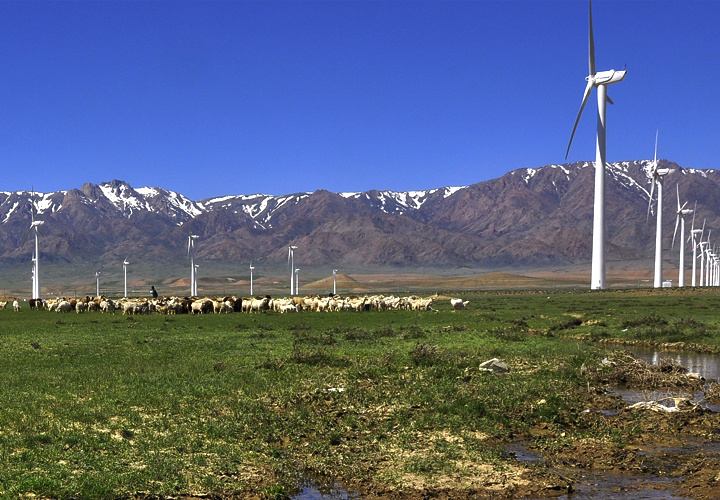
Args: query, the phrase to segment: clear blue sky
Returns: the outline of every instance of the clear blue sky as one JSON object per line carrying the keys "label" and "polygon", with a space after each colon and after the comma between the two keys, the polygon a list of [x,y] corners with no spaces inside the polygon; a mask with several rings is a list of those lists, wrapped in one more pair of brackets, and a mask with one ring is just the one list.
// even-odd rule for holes
{"label": "clear blue sky", "polygon": [[[416,190],[465,185],[497,177],[512,169],[565,162],[566,148],[588,75],[587,2],[583,0],[255,1],[2,1],[0,8],[0,191],[34,189],[47,192],[120,178],[135,186],[165,187],[196,200],[228,194],[287,194],[302,191]],[[608,88],[615,105],[608,108],[608,160],[652,159],[655,133],[659,129],[659,156],[692,168],[719,168],[720,45],[717,41],[720,1],[595,0],[593,9],[597,70],[628,68],[627,79]],[[568,161],[594,160],[596,102],[594,94],[584,111]]]}

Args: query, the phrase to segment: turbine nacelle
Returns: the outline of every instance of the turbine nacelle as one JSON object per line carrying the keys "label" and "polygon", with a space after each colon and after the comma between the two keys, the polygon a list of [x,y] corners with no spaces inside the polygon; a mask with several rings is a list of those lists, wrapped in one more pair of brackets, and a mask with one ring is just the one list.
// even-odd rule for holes
{"label": "turbine nacelle", "polygon": [[674,172],[675,170],[676,169],[662,168],[655,168],[653,172],[653,175],[659,177],[663,177]]}
{"label": "turbine nacelle", "polygon": [[605,71],[599,72],[594,75],[587,76],[585,81],[591,82],[592,80],[594,86],[601,85],[607,85],[618,82],[622,81],[626,75],[627,71],[625,70],[617,71],[613,69]]}

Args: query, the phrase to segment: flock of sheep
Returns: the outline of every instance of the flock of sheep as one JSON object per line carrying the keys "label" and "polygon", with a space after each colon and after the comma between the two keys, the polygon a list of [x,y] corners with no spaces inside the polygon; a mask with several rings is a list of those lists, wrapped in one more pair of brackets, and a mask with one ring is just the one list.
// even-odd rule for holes
{"label": "flock of sheep", "polygon": [[[422,298],[415,296],[401,297],[377,295],[360,297],[343,297],[335,295],[324,297],[316,296],[281,298],[273,298],[269,296],[253,298],[225,297],[221,298],[170,297],[160,298],[128,298],[113,300],[103,296],[94,298],[88,296],[81,299],[51,299],[43,301],[31,299],[28,306],[32,309],[44,308],[49,311],[83,313],[87,311],[98,311],[114,314],[116,310],[128,315],[147,314],[154,312],[164,314],[198,314],[275,311],[281,313],[294,313],[306,311],[322,312],[341,311],[378,311],[395,310],[436,311],[432,307],[434,298]],[[450,303],[454,311],[464,309],[468,302],[461,299],[451,299]],[[16,299],[12,304],[15,311],[21,311],[21,306]],[[8,301],[0,303],[0,309],[7,309]]]}

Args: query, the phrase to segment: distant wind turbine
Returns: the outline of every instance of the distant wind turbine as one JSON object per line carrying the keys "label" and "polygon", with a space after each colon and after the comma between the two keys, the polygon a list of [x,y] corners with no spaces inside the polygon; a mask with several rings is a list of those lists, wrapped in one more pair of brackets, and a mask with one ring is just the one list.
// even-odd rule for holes
{"label": "distant wind turbine", "polygon": [[250,295],[252,298],[253,294],[253,270],[256,269],[252,266],[252,262],[251,261],[249,269],[250,271]]}
{"label": "distant wind turbine", "polygon": [[96,282],[96,297],[100,297],[100,289],[99,280],[100,272],[98,271],[97,270],[95,274]]}
{"label": "distant wind turbine", "polygon": [[32,299],[41,299],[40,275],[39,270],[39,235],[43,234],[39,228],[45,221],[35,220],[36,210],[34,196],[34,188],[31,193],[31,225],[22,242],[23,245],[32,231],[34,234],[34,254],[32,258],[33,263],[32,286]]}
{"label": "distant wind turbine", "polygon": [[707,242],[701,241],[698,244],[700,253],[698,257],[700,261],[700,275],[699,286],[704,286],[705,270],[704,272],[705,262],[705,249],[707,245]]}
{"label": "distant wind turbine", "polygon": [[290,286],[290,295],[292,296],[294,293],[294,276],[295,272],[294,265],[294,250],[297,249],[297,246],[290,245],[289,248],[288,258],[288,262],[290,265],[290,279],[291,277]]}
{"label": "distant wind turbine", "polygon": [[710,273],[710,255],[712,252],[710,241],[711,230],[709,230],[706,242],[704,249],[704,254],[702,257],[705,261],[705,273],[702,279],[701,285],[708,286],[711,284],[709,279]]}
{"label": "distant wind turbine", "polygon": [[190,296],[197,296],[197,278],[195,272],[196,267],[194,263],[195,251],[195,240],[200,237],[190,233],[188,237],[188,248],[187,252],[190,257],[191,273],[190,286],[191,284]]}
{"label": "distant wind turbine", "polygon": [[295,269],[295,295],[299,295],[299,269]]}
{"label": "distant wind turbine", "polygon": [[589,4],[589,74],[586,78],[587,84],[580,109],[576,119],[566,153],[567,159],[574,135],[581,115],[593,88],[597,88],[598,115],[597,124],[594,209],[591,289],[605,289],[605,233],[606,229],[605,218],[605,176],[606,154],[606,103],[611,101],[607,95],[607,85],[622,81],[626,74],[626,70],[620,71],[611,70],[600,72],[596,72],[591,0]]}
{"label": "distant wind turbine", "polygon": [[333,273],[333,295],[336,295],[337,293],[337,274],[338,270],[334,268]]}
{"label": "distant wind turbine", "polygon": [[680,234],[679,266],[678,287],[684,287],[685,283],[684,269],[685,257],[685,217],[691,213],[694,213],[694,210],[685,208],[687,204],[687,200],[682,206],[680,205],[679,186],[676,184],[677,194],[677,204],[676,221],[671,248],[673,248],[675,239],[677,233],[678,225],[679,223],[681,231]]}
{"label": "distant wind turbine", "polygon": [[651,178],[651,189],[648,207],[648,218],[656,184],[657,186],[657,203],[656,226],[656,239],[655,258],[654,281],[654,287],[658,288],[662,287],[662,238],[663,212],[663,178],[674,171],[674,169],[662,168],[658,168],[657,157],[657,143],[658,135],[656,131],[655,151],[654,160],[650,170]]}
{"label": "distant wind turbine", "polygon": [[702,239],[702,235],[704,232],[705,220],[703,220],[703,224],[702,229],[695,229],[694,224],[695,216],[697,208],[697,202],[695,208],[693,212],[693,218],[692,222],[690,235],[687,241],[692,241],[693,255],[691,286],[693,287],[697,286],[697,251],[699,243]]}
{"label": "distant wind turbine", "polygon": [[131,263],[129,263],[126,258],[123,262],[124,280],[124,297],[127,298],[127,266]]}

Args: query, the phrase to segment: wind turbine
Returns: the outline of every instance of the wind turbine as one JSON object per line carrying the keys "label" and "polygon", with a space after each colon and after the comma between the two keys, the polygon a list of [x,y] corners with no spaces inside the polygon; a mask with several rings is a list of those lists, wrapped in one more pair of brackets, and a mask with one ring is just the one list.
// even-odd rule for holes
{"label": "wind turbine", "polygon": [[334,269],[333,272],[333,295],[336,295],[337,293],[337,269]]}
{"label": "wind turbine", "polygon": [[192,296],[197,296],[197,292],[198,290],[197,286],[198,276],[198,270],[199,266],[198,264],[194,264],[193,268],[194,286],[194,295]]}
{"label": "wind turbine", "polygon": [[290,275],[291,279],[290,286],[290,295],[292,296],[294,293],[294,276],[295,272],[294,267],[294,250],[297,249],[297,246],[291,245],[289,246],[288,261],[291,267],[290,271],[291,271]]}
{"label": "wind turbine", "polygon": [[34,197],[34,188],[31,193],[31,225],[23,240],[23,245],[32,231],[34,234],[35,245],[34,248],[34,254],[32,259],[33,263],[32,288],[32,299],[41,299],[41,293],[39,269],[39,235],[43,235],[39,228],[45,221],[35,220],[35,213],[36,211]]}
{"label": "wind turbine", "polygon": [[124,280],[124,298],[127,298],[127,266],[131,263],[129,263],[126,258],[123,262]]}
{"label": "wind turbine", "polygon": [[[705,220],[703,220],[703,224],[702,229],[694,229],[694,222],[696,210],[697,202],[695,208],[693,212],[693,218],[692,222],[690,235],[687,241],[692,241],[693,253],[693,260],[692,271],[691,286],[693,287],[697,286],[697,249],[699,244],[698,242],[702,240],[702,235],[704,232]],[[699,236],[697,240],[695,236]]]}
{"label": "wind turbine", "polygon": [[704,280],[705,272],[704,274],[705,252],[705,247],[707,246],[707,242],[701,241],[697,244],[700,250],[699,260],[700,258],[700,279],[699,286],[704,286]]}
{"label": "wind turbine", "polygon": [[299,269],[295,269],[295,295],[299,295]]}
{"label": "wind turbine", "polygon": [[591,93],[593,88],[597,88],[598,115],[597,124],[594,205],[593,240],[591,280],[591,289],[605,289],[605,233],[606,229],[605,218],[605,176],[606,154],[606,102],[613,103],[607,95],[607,85],[622,81],[626,74],[626,70],[620,71],[610,70],[596,73],[593,29],[592,20],[592,8],[590,0],[589,5],[589,74],[586,78],[587,84],[580,109],[576,119],[566,153],[567,158],[580,117]]}
{"label": "wind turbine", "polygon": [[100,289],[99,280],[100,272],[98,271],[97,270],[95,274],[96,282],[96,297],[100,297]]}
{"label": "wind turbine", "polygon": [[191,286],[190,295],[193,296],[197,296],[197,279],[195,273],[196,268],[194,263],[195,251],[195,246],[194,241],[200,236],[189,233],[188,240],[188,248],[187,252],[190,257],[191,271],[191,277],[190,282]]}
{"label": "wind turbine", "polygon": [[252,266],[252,262],[251,262],[249,267],[250,271],[250,295],[252,298],[253,294],[253,270],[256,269]]}
{"label": "wind turbine", "polygon": [[680,255],[678,283],[678,287],[684,287],[685,281],[684,273],[685,251],[685,217],[691,213],[694,213],[694,210],[685,208],[687,204],[687,200],[682,206],[680,205],[679,186],[676,184],[677,194],[677,204],[678,208],[676,214],[676,223],[671,248],[673,248],[676,234],[677,234],[678,224],[679,222],[681,228],[680,243]]}
{"label": "wind turbine", "polygon": [[654,287],[658,288],[662,287],[662,237],[663,211],[662,207],[663,201],[663,178],[674,171],[674,169],[662,168],[658,168],[657,157],[657,144],[658,134],[656,131],[655,151],[653,163],[650,172],[652,178],[651,183],[651,189],[648,207],[648,218],[655,188],[657,184],[657,203],[656,226],[656,239],[655,258],[654,281]]}
{"label": "wind turbine", "polygon": [[711,230],[709,230],[706,242],[705,243],[703,255],[701,257],[705,262],[705,272],[703,277],[701,277],[701,286],[709,286],[710,266],[710,255],[711,251],[710,238]]}

